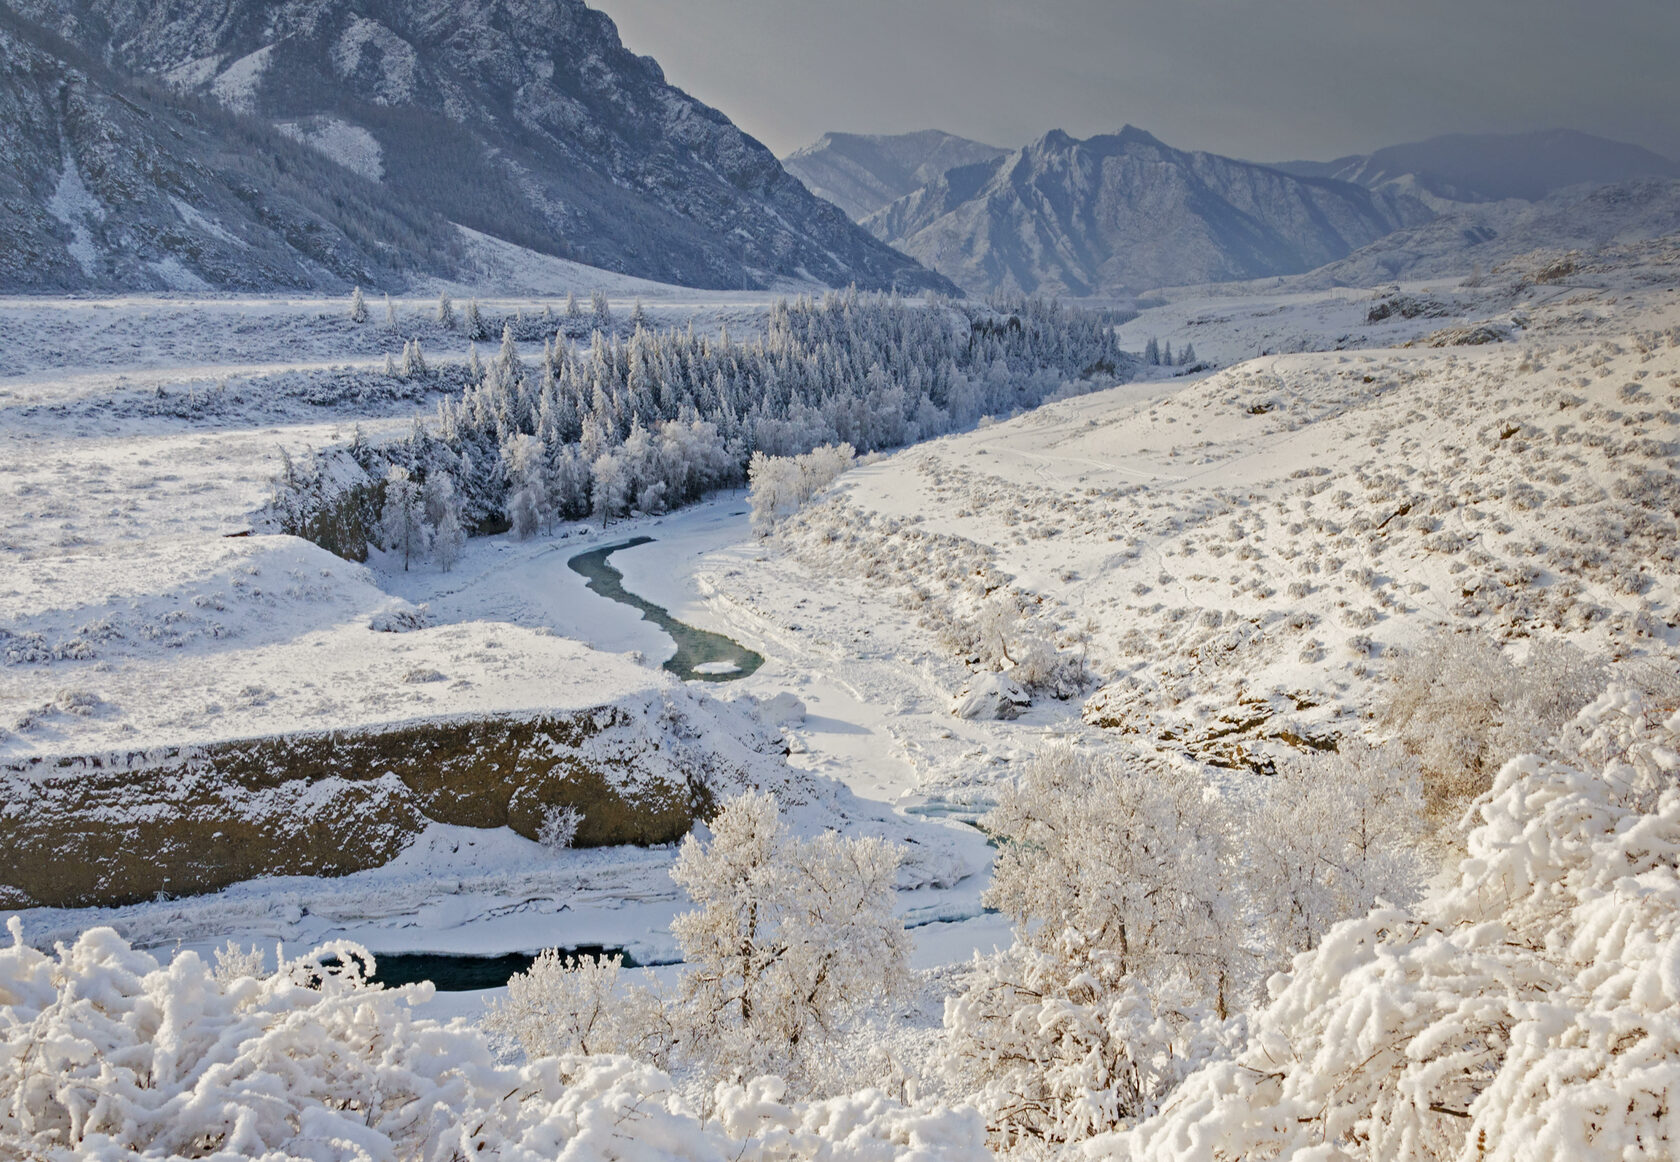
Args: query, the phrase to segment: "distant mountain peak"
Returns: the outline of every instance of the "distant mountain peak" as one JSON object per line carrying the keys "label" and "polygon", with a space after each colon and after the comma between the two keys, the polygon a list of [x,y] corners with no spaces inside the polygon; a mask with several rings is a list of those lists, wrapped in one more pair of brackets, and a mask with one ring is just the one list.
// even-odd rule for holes
{"label": "distant mountain peak", "polygon": [[1377,189],[1409,182],[1433,197],[1449,202],[1470,203],[1515,199],[1532,202],[1569,187],[1615,184],[1641,178],[1680,178],[1680,163],[1641,147],[1570,129],[1553,129],[1511,134],[1449,134],[1325,162],[1284,162],[1275,167],[1297,175],[1334,177]]}
{"label": "distant mountain peak", "polygon": [[838,206],[857,221],[950,170],[1005,156],[1009,151],[934,129],[892,135],[877,135],[831,132],[783,159],[784,166],[814,193]]}
{"label": "distant mountain peak", "polygon": [[866,219],[868,229],[977,294],[997,291],[1088,296],[1123,295],[1156,286],[1300,273],[1341,258],[1397,228],[1429,218],[1429,208],[1407,196],[1376,193],[1344,181],[1301,178],[1251,163],[1174,149],[1142,129],[1127,125],[1117,133],[1080,140],[1057,128],[1012,154],[948,171]]}

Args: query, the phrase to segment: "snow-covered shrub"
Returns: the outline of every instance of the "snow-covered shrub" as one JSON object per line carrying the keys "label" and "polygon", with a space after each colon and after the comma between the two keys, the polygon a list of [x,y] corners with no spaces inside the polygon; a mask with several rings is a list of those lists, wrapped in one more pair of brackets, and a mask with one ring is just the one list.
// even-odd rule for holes
{"label": "snow-covered shrub", "polygon": [[961,993],[946,1002],[944,1064],[948,1079],[970,1096],[1004,1146],[1031,1140],[1066,1142],[1089,1137],[1148,1114],[1218,1045],[1223,1026],[1208,1009],[1161,1005],[1150,991],[1131,980],[1105,981],[1037,948],[1019,944],[1002,953],[975,961]]}
{"label": "snow-covered shrub", "polygon": [[540,954],[529,970],[509,979],[507,998],[494,1002],[482,1024],[490,1033],[516,1041],[529,1059],[577,1054],[627,1054],[661,1065],[668,1059],[673,1036],[667,1026],[664,1004],[649,973],[644,984],[627,987],[622,978],[622,956],[569,958],[551,949]]}
{"label": "snow-covered shrub", "polygon": [[1403,905],[1415,899],[1425,870],[1415,847],[1424,829],[1420,778],[1415,761],[1397,748],[1378,748],[1343,739],[1339,752],[1292,758],[1278,763],[1275,775],[1265,780],[1258,802],[1241,810],[1245,874],[1269,948],[1285,956],[1312,948],[1333,924],[1371,908],[1378,898]]}
{"label": "snow-covered shrub", "polygon": [[752,527],[759,536],[767,536],[780,521],[791,515],[851,467],[856,454],[850,443],[818,447],[807,454],[790,457],[767,456],[761,452],[754,452],[748,467],[749,492],[748,497]]}
{"label": "snow-covered shrub", "polygon": [[224,947],[215,951],[214,977],[225,986],[243,977],[264,977],[264,958],[260,950],[254,946],[247,950],[229,939]]}
{"label": "snow-covered shrub", "polygon": [[1232,827],[1223,801],[1209,795],[1201,774],[1169,767],[1139,775],[1111,759],[1054,746],[1031,762],[1017,785],[1005,789],[982,823],[999,845],[992,882],[983,900],[1015,922],[1018,940],[1109,980],[1181,978],[1224,1013],[1246,974],[1247,953],[1236,948],[1237,923],[1223,870],[1232,857]]}
{"label": "snow-covered shrub", "polygon": [[671,874],[699,907],[676,918],[671,927],[687,961],[678,999],[683,1056],[702,1062],[716,1077],[749,1076],[770,1066],[800,1075],[824,1038],[856,1013],[897,993],[904,985],[909,942],[894,911],[894,885],[901,854],[879,838],[844,839],[831,832],[807,839],[786,834],[774,794],[752,793],[730,801],[714,820],[710,842],[686,838]]}
{"label": "snow-covered shrub", "polygon": [[944,1068],[949,1079],[973,1094],[994,1133],[1005,1143],[1024,1137],[1063,1141],[1081,1138],[1147,1114],[1188,1068],[1186,1058],[1226,1017],[1251,975],[1225,868],[1232,858],[1232,830],[1224,808],[1195,774],[1165,769],[1141,775],[1070,748],[1054,748],[1033,761],[1017,786],[1005,790],[983,824],[1000,845],[992,884],[982,899],[1015,922],[1015,948],[989,961],[978,961],[962,992],[946,1002]]}
{"label": "snow-covered shrub", "polygon": [[1668,1158],[1680,1143],[1674,1093],[1680,1053],[1680,897],[1680,712],[1622,687],[1594,701],[1539,754],[1522,754],[1504,765],[1477,811],[1456,885],[1430,894],[1414,911],[1386,906],[1332,928],[1320,946],[1270,983],[1271,1002],[1253,1016],[1247,1047],[1192,1074],[1155,1117],[1132,1130],[1089,1144],[1086,1157],[1128,1159],[1347,1159],[1566,1162],[1589,1157]]}
{"label": "snow-covered shrub", "polygon": [[986,668],[1006,672],[1010,680],[1029,692],[1066,700],[1084,691],[1090,680],[1084,653],[1059,648],[1041,620],[1030,615],[1028,598],[1013,588],[1000,588],[979,602],[972,616],[948,615],[940,628],[940,637],[949,648]]}
{"label": "snow-covered shrub", "polygon": [[559,806],[551,805],[544,808],[537,836],[538,843],[553,853],[571,848],[583,818],[582,814],[574,805]]}
{"label": "snow-covered shrub", "polygon": [[497,1065],[483,1032],[463,1023],[442,1024],[417,1017],[411,1006],[430,997],[430,985],[387,990],[366,983],[374,958],[342,942],[280,965],[272,975],[220,979],[191,951],[164,965],[107,929],[93,929],[53,957],[26,946],[15,917],[11,945],[0,950],[0,1158],[125,1162],[136,1157],[254,1157],[272,1162],[381,1159],[606,1162],[777,1162],[819,1158],[836,1162],[980,1162],[987,1157],[980,1120],[971,1113],[906,1108],[874,1090],[819,1102],[789,1103],[785,1084],[772,1077],[717,1088],[705,1120],[681,1097],[666,1074],[623,1057],[545,1058],[518,1069]]}
{"label": "snow-covered shrub", "polygon": [[1397,662],[1391,673],[1392,683],[1379,712],[1379,721],[1422,766],[1426,799],[1434,810],[1451,815],[1461,805],[1486,790],[1498,765],[1517,752],[1540,749],[1603,686],[1604,668],[1568,643],[1535,641],[1521,667],[1493,642],[1476,635],[1442,633],[1424,642]]}

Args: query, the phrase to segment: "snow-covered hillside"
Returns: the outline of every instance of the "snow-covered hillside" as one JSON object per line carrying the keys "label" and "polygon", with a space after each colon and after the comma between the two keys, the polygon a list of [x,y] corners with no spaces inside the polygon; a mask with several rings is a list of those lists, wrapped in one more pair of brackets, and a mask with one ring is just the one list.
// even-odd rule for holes
{"label": "snow-covered hillside", "polygon": [[[769,551],[745,548],[698,574],[719,612],[747,609],[775,628],[778,651],[799,650],[811,671],[847,672],[863,692],[920,708],[895,720],[925,794],[989,784],[988,756],[1018,757],[1038,731],[1097,727],[1097,736],[1237,768],[1371,730],[1367,717],[1393,664],[1440,630],[1513,645],[1566,641],[1602,659],[1671,658],[1680,606],[1674,555],[1680,398],[1680,306],[1671,287],[1680,254],[1663,242],[1581,264],[1581,271],[1524,291],[1411,284],[1386,291],[1188,301],[1147,312],[1124,329],[1136,345],[1154,334],[1235,366],[1208,375],[1135,383],[921,446],[847,475],[828,497],[785,524]],[[1045,702],[1009,726],[976,726],[925,713],[967,682],[972,649],[951,644],[953,623],[972,621],[1005,590],[1019,589],[1031,624],[1088,654],[1097,681],[1086,697]]]}
{"label": "snow-covered hillside", "polygon": [[[600,304],[615,341],[553,301],[507,293],[476,308],[508,326],[508,348],[474,369],[435,299],[0,301],[14,375],[0,380],[0,768],[11,857],[65,841],[92,843],[83,880],[153,854],[158,873],[240,846],[287,856],[177,895],[172,882],[96,906],[21,910],[21,940],[0,955],[0,1151],[13,1142],[102,1151],[194,1131],[195,1148],[306,1153],[298,1136],[351,1133],[317,1087],[272,1080],[273,1046],[372,1086],[401,1075],[473,1153],[511,1159],[586,1150],[608,1123],[647,1157],[1259,1157],[1334,1142],[1342,1157],[1659,1157],[1673,1136],[1661,1081],[1678,1041],[1672,958],[1675,697],[1680,697],[1680,249],[1673,238],[1524,256],[1477,279],[1180,291],[1121,326],[1044,309],[838,299],[778,307],[767,296],[581,282],[643,299],[642,319],[675,334],[626,337],[634,301]],[[727,488],[688,508],[617,497],[586,523],[562,514],[470,539],[449,560],[374,547],[364,565],[272,531],[271,482],[291,456],[358,446],[370,462],[421,445],[440,402],[480,439],[450,448],[465,481],[480,454],[533,439],[519,414],[590,397],[594,470],[648,435],[636,407],[682,414],[665,381],[797,452],[851,431],[879,450],[752,459],[746,492]],[[448,998],[367,990],[299,950],[351,938],[380,954],[622,949],[657,972],[538,961],[517,987]],[[587,833],[548,780],[693,790],[681,847],[566,847]],[[642,609],[715,633],[764,658],[737,680],[685,683],[660,669],[674,645]],[[181,1048],[167,1078],[78,1111],[101,1060],[155,1060],[165,1010]],[[384,1096],[354,1098],[358,1150],[401,1154],[415,1131]],[[566,564],[589,549],[610,556],[631,601],[611,600]],[[573,290],[574,268],[533,270],[526,285]],[[370,1059],[350,1030],[377,1030],[390,1052]],[[322,472],[365,473],[348,451],[321,460]]]}

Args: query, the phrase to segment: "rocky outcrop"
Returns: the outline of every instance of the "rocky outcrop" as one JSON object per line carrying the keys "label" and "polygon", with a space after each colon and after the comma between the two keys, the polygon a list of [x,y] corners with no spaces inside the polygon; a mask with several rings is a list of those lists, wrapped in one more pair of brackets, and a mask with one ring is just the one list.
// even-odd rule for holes
{"label": "rocky outcrop", "polygon": [[0,7],[0,253],[0,290],[17,291],[303,287],[340,290],[352,285],[397,285],[417,275],[449,274],[463,257],[459,232],[438,215],[383,196],[377,184],[259,123],[240,120],[216,106],[137,83]]}
{"label": "rocky outcrop", "polygon": [[684,728],[680,702],[664,701],[643,708],[615,704],[568,713],[483,716],[230,741],[119,754],[10,759],[0,767],[0,907],[119,905],[157,896],[207,893],[246,879],[276,875],[336,876],[383,865],[433,822],[484,828],[507,827],[535,839],[549,809],[571,806],[581,814],[576,845],[655,844],[677,841],[720,800],[781,763],[731,741],[705,745],[696,730]]}

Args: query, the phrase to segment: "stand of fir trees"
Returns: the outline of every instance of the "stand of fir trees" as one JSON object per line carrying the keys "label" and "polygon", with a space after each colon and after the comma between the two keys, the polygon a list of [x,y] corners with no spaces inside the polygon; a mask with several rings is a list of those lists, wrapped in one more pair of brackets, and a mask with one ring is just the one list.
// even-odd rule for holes
{"label": "stand of fir trees", "polygon": [[[420,488],[444,473],[449,503],[432,517],[480,534],[512,530],[523,536],[550,529],[559,521],[663,512],[743,482],[753,453],[791,457],[825,445],[849,444],[861,454],[893,448],[970,426],[982,416],[1033,407],[1053,395],[1116,382],[1128,376],[1137,358],[1121,351],[1112,318],[1037,299],[985,304],[922,303],[852,291],[773,305],[762,336],[743,340],[686,329],[654,330],[641,319],[627,337],[596,328],[587,344],[573,343],[559,327],[538,357],[522,356],[517,328],[506,322],[498,352],[486,361],[473,349],[461,398],[442,402],[432,423],[417,423],[407,438],[377,447],[359,439],[345,451],[372,482],[386,481],[394,465]],[[334,473],[293,471],[277,483],[274,508],[285,530],[311,536],[304,509],[335,506],[323,483]],[[309,482],[308,498],[287,495],[302,478]]]}

